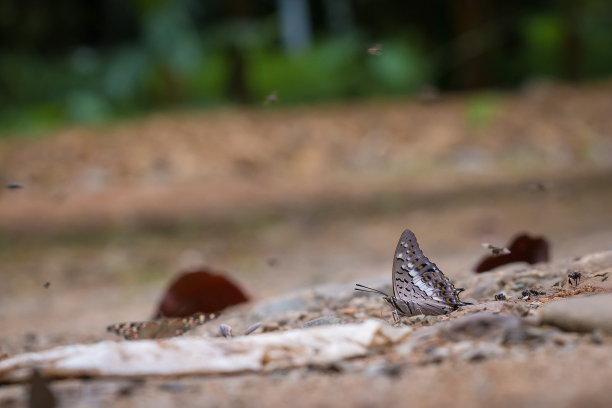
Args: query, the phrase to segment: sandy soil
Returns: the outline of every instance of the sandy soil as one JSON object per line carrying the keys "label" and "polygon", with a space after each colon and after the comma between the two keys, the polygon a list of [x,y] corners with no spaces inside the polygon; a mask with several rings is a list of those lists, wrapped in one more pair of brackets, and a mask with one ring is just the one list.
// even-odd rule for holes
{"label": "sandy soil", "polygon": [[[166,284],[180,269],[203,263],[228,272],[260,300],[321,283],[345,283],[389,275],[392,251],[403,227],[414,229],[427,253],[452,279],[466,279],[483,252],[480,242],[503,243],[522,230],[549,238],[554,261],[612,248],[612,231],[612,84],[601,83],[582,87],[538,85],[512,95],[498,97],[488,118],[476,120],[470,117],[479,95],[445,96],[431,104],[405,101],[257,111],[230,110],[217,112],[156,116],[103,129],[72,128],[35,140],[0,142],[0,181],[23,183],[24,189],[0,191],[0,328],[0,353],[12,353],[105,338],[104,329],[110,322],[149,318]],[[284,382],[284,375],[186,379],[176,392],[154,379],[135,386],[148,392],[98,393],[101,388],[121,389],[125,382],[57,382],[69,406],[96,405],[96,395],[114,395],[113,405],[208,405],[269,405],[291,399],[298,405],[404,405],[407,398],[424,406],[434,405],[434,395],[449,394],[456,403],[474,406],[539,405],[535,378],[543,388],[560,390],[547,404],[601,406],[608,368],[600,367],[604,350],[586,345],[579,349],[529,355],[526,360],[507,358],[465,366],[451,363],[406,368],[400,376],[365,377],[361,375],[299,370],[285,374],[300,381]],[[10,407],[18,391],[7,388],[3,404]],[[533,188],[533,182],[543,183],[546,189]],[[568,398],[573,383],[581,384]]]}

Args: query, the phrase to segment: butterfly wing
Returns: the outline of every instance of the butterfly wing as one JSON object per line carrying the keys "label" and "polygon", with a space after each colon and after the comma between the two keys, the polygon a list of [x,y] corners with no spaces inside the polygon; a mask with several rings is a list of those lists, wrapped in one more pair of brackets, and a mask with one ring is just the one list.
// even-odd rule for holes
{"label": "butterfly wing", "polygon": [[107,327],[107,331],[112,332],[128,340],[145,339],[151,339],[166,338],[178,336],[219,316],[213,313],[209,314],[199,313],[188,317],[179,319],[165,319],[156,321],[140,322],[128,322],[115,324]]}
{"label": "butterfly wing", "polygon": [[204,324],[207,322],[216,318],[220,315],[216,313],[197,313],[193,315],[180,320],[183,328],[186,331],[194,328]]}
{"label": "butterfly wing", "polygon": [[458,297],[459,292],[439,268],[424,255],[418,244],[415,234],[407,228],[401,235],[394,255],[393,272],[394,306],[402,313],[406,315],[424,314],[429,315],[438,315],[450,312],[464,304]]}
{"label": "butterfly wing", "polygon": [[125,322],[123,323],[118,323],[107,327],[107,331],[112,332],[129,340],[134,340],[144,338],[152,338],[159,328],[159,322]]}

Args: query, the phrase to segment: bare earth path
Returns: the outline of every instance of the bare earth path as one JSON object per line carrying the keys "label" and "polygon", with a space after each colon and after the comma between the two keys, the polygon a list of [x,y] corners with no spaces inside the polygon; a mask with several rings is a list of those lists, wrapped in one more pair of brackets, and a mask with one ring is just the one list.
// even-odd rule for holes
{"label": "bare earth path", "polygon": [[[612,249],[612,84],[602,83],[579,88],[543,85],[496,99],[489,118],[474,120],[470,112],[480,100],[474,95],[444,97],[432,104],[405,101],[279,110],[251,111],[234,110],[152,117],[106,129],[67,129],[42,139],[0,141],[0,182],[22,182],[24,189],[0,191],[0,344],[0,355],[112,338],[103,331],[110,322],[149,318],[166,283],[182,268],[202,263],[229,272],[259,299],[270,299],[304,287],[330,283],[348,284],[373,278],[389,279],[392,252],[400,232],[407,226],[416,232],[426,252],[452,279],[464,281],[472,276],[471,268],[483,253],[480,242],[503,243],[522,230],[549,238],[554,261]],[[305,369],[273,374],[175,380],[148,379],[143,382],[70,380],[52,383],[67,406],[93,406],[102,402],[116,406],[278,405],[290,399],[298,406],[404,405],[408,394],[416,406],[434,406],[446,400],[467,406],[542,406],[537,389],[547,389],[545,403],[560,406],[596,406],[605,402],[603,381],[610,376],[610,338],[600,347],[581,340],[574,349],[549,349],[519,357],[507,356],[466,364],[458,360],[403,368],[399,374],[365,375],[361,372]],[[17,406],[22,396],[21,386],[0,386],[0,406]],[[351,400],[346,390],[359,390]]]}

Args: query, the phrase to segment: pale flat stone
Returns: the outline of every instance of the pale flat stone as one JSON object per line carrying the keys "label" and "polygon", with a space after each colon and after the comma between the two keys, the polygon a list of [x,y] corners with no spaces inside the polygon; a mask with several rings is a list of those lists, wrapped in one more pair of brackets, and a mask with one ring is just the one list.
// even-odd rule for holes
{"label": "pale flat stone", "polygon": [[240,337],[231,339],[186,337],[168,339],[113,342],[107,341],[94,344],[64,346],[40,352],[22,354],[0,361],[0,382],[13,382],[27,380],[35,366],[47,377],[61,378],[82,376],[103,377],[107,376],[122,377],[157,375],[172,376],[192,374],[221,374],[264,371],[315,364],[324,364],[365,355],[373,348],[393,345],[407,338],[412,328],[394,328],[381,321],[369,320],[364,323],[318,327]]}
{"label": "pale flat stone", "polygon": [[612,294],[609,293],[577,298],[572,298],[548,303],[541,308],[541,323],[555,326],[567,331],[588,332],[598,329],[607,333],[612,334]]}

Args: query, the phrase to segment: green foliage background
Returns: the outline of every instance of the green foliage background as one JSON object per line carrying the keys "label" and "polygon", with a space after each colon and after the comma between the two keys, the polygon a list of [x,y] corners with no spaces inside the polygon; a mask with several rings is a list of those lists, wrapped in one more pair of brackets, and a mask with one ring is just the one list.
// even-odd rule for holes
{"label": "green foliage background", "polygon": [[[427,10],[422,6],[411,6],[399,1],[352,1],[356,24],[349,30],[333,34],[323,21],[320,4],[312,0],[314,40],[310,48],[296,55],[288,55],[281,46],[275,1],[253,2],[248,16],[232,15],[221,2],[145,0],[99,2],[59,1],[28,12],[26,21],[19,20],[25,9],[15,0],[0,4],[0,29],[3,35],[3,51],[0,57],[0,132],[42,130],[69,122],[98,123],[160,109],[215,107],[238,102],[260,106],[270,92],[276,91],[283,105],[342,99],[376,97],[385,95],[410,96],[429,84],[445,90],[461,89],[453,81],[453,74],[462,67],[453,63],[453,52],[459,36],[448,19],[454,5],[449,1],[437,2]],[[500,32],[511,30],[515,45],[505,48],[492,45],[485,52],[490,88],[514,87],[535,79],[564,79],[567,75],[564,45],[571,28],[580,46],[580,79],[595,79],[609,76],[611,72],[612,5],[602,0],[589,0],[577,8],[563,1],[516,2],[512,7],[511,23],[504,20],[508,10],[500,10],[488,17],[488,27],[494,27],[492,34],[483,28],[481,36],[501,37]],[[231,91],[232,73],[231,51],[239,53],[245,73],[244,98],[239,101]],[[365,52],[374,42],[383,44],[383,55],[374,56]],[[424,10],[429,12],[427,19],[419,16]]]}

